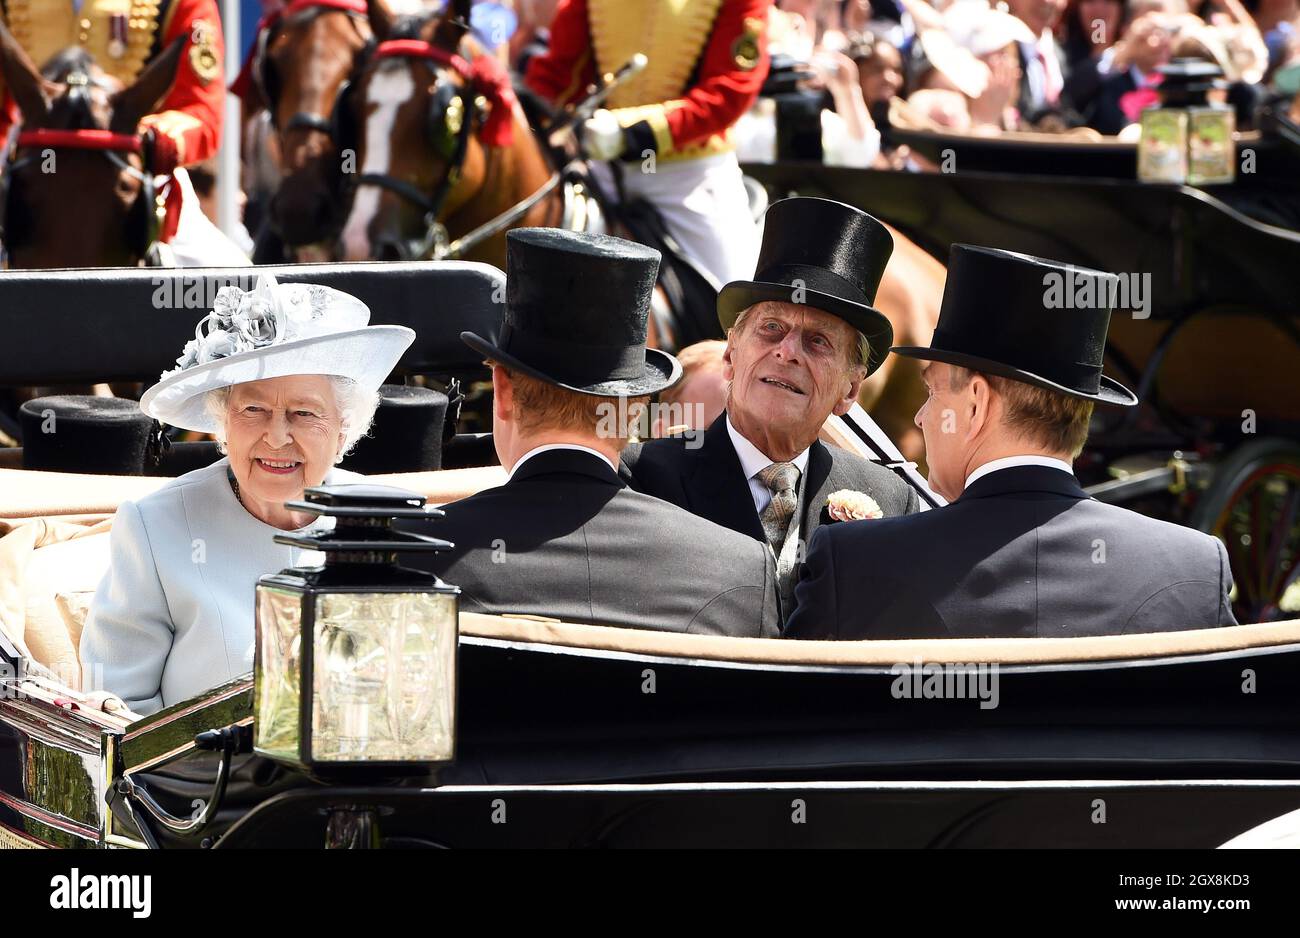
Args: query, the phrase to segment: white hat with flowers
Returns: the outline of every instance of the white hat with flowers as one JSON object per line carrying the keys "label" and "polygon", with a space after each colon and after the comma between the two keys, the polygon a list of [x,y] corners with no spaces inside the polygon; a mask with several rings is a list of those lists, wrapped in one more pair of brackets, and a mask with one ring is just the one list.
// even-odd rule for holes
{"label": "white hat with flowers", "polygon": [[367,390],[377,390],[415,339],[415,331],[400,325],[369,325],[370,311],[359,299],[338,290],[315,284],[279,284],[271,274],[262,274],[251,292],[227,285],[216,294],[213,310],[197,324],[194,339],[188,342],[174,367],[142,396],[140,404],[143,412],[167,425],[208,433],[217,431],[203,401],[207,392],[237,384],[292,375],[324,375],[350,378]]}

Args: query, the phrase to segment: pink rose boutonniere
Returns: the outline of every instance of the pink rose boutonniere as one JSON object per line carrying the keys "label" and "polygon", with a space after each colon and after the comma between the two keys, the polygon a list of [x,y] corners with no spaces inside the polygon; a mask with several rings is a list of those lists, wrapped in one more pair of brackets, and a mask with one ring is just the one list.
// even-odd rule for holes
{"label": "pink rose boutonniere", "polygon": [[876,501],[866,494],[857,491],[844,489],[834,492],[827,498],[827,511],[831,518],[837,521],[846,521],[878,519],[883,517],[883,513]]}

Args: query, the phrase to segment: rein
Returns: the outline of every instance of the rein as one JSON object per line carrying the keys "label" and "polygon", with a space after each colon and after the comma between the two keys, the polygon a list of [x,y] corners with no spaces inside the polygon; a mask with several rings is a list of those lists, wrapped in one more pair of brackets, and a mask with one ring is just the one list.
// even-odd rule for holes
{"label": "rein", "polygon": [[[73,130],[40,128],[20,131],[13,137],[13,148],[6,148],[3,171],[7,182],[14,173],[39,159],[39,154],[33,153],[21,158],[10,158],[19,148],[68,149],[100,152],[120,171],[124,172],[143,184],[138,198],[147,200],[146,211],[151,219],[140,255],[147,259],[153,255],[155,246],[163,242],[162,231],[161,204],[165,199],[173,179],[171,172],[156,176],[148,171],[148,150],[144,136],[134,134],[123,134],[101,129],[87,128]],[[146,172],[138,169],[122,158],[121,153],[137,154],[146,162]],[[4,204],[0,209],[7,208],[8,192],[6,187],[4,194]],[[0,216],[0,230],[5,220]]]}

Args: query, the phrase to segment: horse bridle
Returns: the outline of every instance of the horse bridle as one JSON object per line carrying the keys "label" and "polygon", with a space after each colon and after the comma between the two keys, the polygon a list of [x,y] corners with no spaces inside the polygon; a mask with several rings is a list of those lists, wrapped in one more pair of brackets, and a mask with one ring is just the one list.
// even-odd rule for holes
{"label": "horse bridle", "polygon": [[453,242],[439,217],[446,200],[459,180],[471,137],[482,116],[482,106],[476,102],[470,107],[466,105],[466,97],[477,96],[478,72],[461,56],[418,39],[396,39],[378,43],[371,59],[398,58],[429,61],[436,72],[448,69],[460,76],[466,84],[456,87],[439,109],[440,96],[436,93],[428,118],[431,129],[441,121],[454,136],[454,143],[447,160],[447,170],[430,196],[410,183],[387,174],[363,173],[356,178],[356,186],[372,185],[392,192],[423,210],[424,234],[420,237],[396,240],[393,244],[401,260],[452,259],[508,227],[525,215],[561,183],[561,173],[557,171],[536,191],[506,211]]}
{"label": "horse bridle", "polygon": [[[152,139],[147,135],[117,133],[100,129],[80,129],[66,130],[44,129],[23,130],[14,127],[6,144],[0,174],[0,260],[7,261],[6,229],[12,181],[16,173],[41,159],[44,150],[74,149],[100,152],[119,170],[140,181],[142,190],[136,200],[143,202],[147,220],[143,244],[139,246],[139,256],[147,261],[154,253],[155,245],[159,244],[163,223],[163,206],[173,178],[170,174],[156,177],[152,172]],[[122,157],[122,153],[140,154],[145,169],[137,169]],[[19,158],[18,150],[34,147],[37,151]]]}
{"label": "horse bridle", "polygon": [[[371,56],[372,61],[396,58],[430,62],[440,89],[444,83],[440,71],[451,69],[464,80],[465,86],[455,86],[445,105],[441,116],[429,115],[431,129],[440,120],[454,136],[451,152],[447,154],[447,169],[430,195],[404,180],[382,173],[362,173],[354,180],[357,187],[370,185],[389,190],[423,210],[424,235],[416,238],[396,240],[393,245],[402,260],[416,260],[442,256],[448,245],[448,233],[438,218],[447,198],[459,179],[479,109],[465,106],[466,93],[472,91],[473,74],[470,66],[463,57],[418,39],[397,39],[378,43]],[[441,98],[435,93],[434,102]]]}

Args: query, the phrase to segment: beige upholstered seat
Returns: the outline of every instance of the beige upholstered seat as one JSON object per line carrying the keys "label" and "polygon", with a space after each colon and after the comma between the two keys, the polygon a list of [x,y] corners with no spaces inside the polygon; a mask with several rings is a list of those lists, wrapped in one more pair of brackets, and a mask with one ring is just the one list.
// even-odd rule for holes
{"label": "beige upholstered seat", "polygon": [[[890,665],[899,661],[1040,663],[1119,660],[1199,654],[1300,643],[1300,621],[1150,634],[1050,639],[988,639],[822,642],[684,635],[517,617],[464,613],[461,618],[461,633],[469,637],[650,655],[720,661],[817,666]],[[75,687],[76,647],[91,595],[108,565],[108,533],[112,512],[122,499],[140,497],[166,480],[85,476],[0,470],[0,626],[21,650],[56,673],[63,683]],[[379,480],[422,492],[435,503],[449,502],[505,480],[504,471],[494,468],[374,477]]]}

